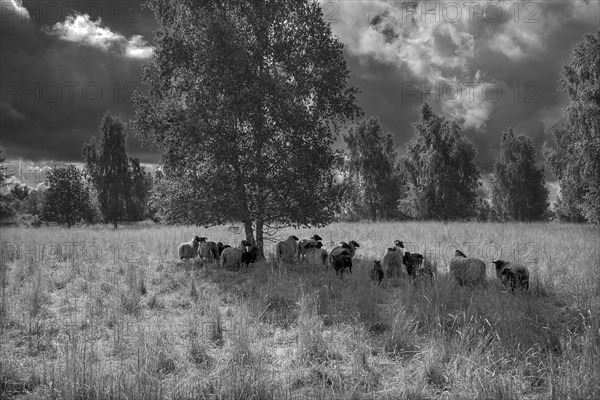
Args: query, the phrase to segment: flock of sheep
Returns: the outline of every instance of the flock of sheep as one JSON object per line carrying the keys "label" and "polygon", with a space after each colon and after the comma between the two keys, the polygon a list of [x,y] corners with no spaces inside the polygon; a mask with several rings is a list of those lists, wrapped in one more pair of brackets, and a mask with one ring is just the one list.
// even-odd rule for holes
{"label": "flock of sheep", "polygon": [[[352,261],[360,244],[353,240],[342,242],[328,253],[323,247],[320,236],[314,235],[310,238],[301,240],[293,235],[275,245],[275,257],[278,261],[289,263],[304,261],[311,265],[327,267],[331,266],[342,278],[345,270],[352,272]],[[197,256],[203,260],[212,258],[219,261],[222,267],[234,267],[238,268],[242,265],[248,266],[257,260],[258,249],[245,240],[241,241],[239,248],[209,241],[204,237],[195,236],[190,242],[182,243],[178,249],[179,259],[192,259]],[[403,241],[396,240],[393,247],[389,247],[382,260],[375,260],[370,273],[371,279],[380,284],[385,277],[399,276],[405,273],[414,281],[422,277],[434,278],[436,272],[431,263],[425,262],[425,257],[421,254],[405,251]],[[486,280],[486,266],[483,260],[466,256],[462,251],[456,250],[449,266],[450,273],[460,285],[467,286],[484,285]],[[529,290],[529,271],[525,265],[500,260],[492,261],[495,266],[496,276],[505,286],[513,291],[516,289]]]}

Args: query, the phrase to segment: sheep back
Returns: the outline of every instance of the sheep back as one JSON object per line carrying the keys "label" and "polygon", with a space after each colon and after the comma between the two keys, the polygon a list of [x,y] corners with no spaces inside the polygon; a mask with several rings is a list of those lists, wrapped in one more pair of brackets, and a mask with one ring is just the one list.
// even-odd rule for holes
{"label": "sheep back", "polygon": [[196,240],[191,240],[193,241],[183,243],[179,245],[178,250],[178,254],[180,259],[192,259],[196,257],[199,244],[200,243]]}
{"label": "sheep back", "polygon": [[223,250],[221,256],[220,263],[223,268],[228,267],[239,267],[242,260],[242,252],[239,248],[228,247]]}
{"label": "sheep back", "polygon": [[276,244],[276,258],[281,260],[285,262],[293,262],[296,256],[297,248],[296,250],[297,243],[294,239],[288,239],[287,240],[281,241]]}
{"label": "sheep back", "polygon": [[342,241],[343,245],[335,247],[331,252],[331,255],[334,256],[338,255],[345,251],[349,254],[351,258],[353,258],[356,252],[356,248],[359,247],[358,243],[352,240],[347,243]]}
{"label": "sheep back", "polygon": [[321,248],[312,247],[307,249],[306,256],[307,262],[308,260],[309,265],[327,266],[328,260],[328,254],[326,250]]}
{"label": "sheep back", "polygon": [[496,266],[496,275],[508,289],[509,286],[513,292],[515,288],[519,289],[528,290],[529,286],[529,273],[528,268],[524,265],[500,260],[495,262]]}
{"label": "sheep back", "polygon": [[383,262],[383,266],[388,276],[395,276],[393,275],[400,276],[402,273],[402,264],[403,266],[402,257],[402,252],[395,250],[390,250],[384,255]]}
{"label": "sheep back", "polygon": [[455,278],[460,285],[465,285],[470,286],[484,284],[486,277],[486,270],[485,263],[481,260],[474,258],[454,257],[450,263],[450,272]]}
{"label": "sheep back", "polygon": [[200,258],[205,259],[209,259],[211,258],[218,259],[218,254],[219,254],[217,245],[216,243],[211,241],[212,242],[201,242],[198,247],[198,254]]}

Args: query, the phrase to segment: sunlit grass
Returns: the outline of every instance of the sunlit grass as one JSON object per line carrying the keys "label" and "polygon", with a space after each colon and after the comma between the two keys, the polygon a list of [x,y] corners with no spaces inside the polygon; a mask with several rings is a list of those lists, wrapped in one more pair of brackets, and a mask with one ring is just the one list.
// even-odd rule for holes
{"label": "sunlit grass", "polygon": [[[534,224],[412,223],[337,223],[320,229],[282,230],[264,243],[267,256],[273,251],[275,241],[294,234],[302,239],[318,233],[329,250],[341,241],[355,240],[360,244],[352,272],[339,279],[333,271],[301,265],[280,265],[271,261],[256,263],[254,268],[237,272],[220,269],[215,262],[178,261],[177,246],[197,235],[235,246],[243,238],[240,231],[226,227],[127,227],[112,231],[111,227],[2,229],[2,267],[0,271],[0,397],[83,399],[124,398],[136,399],[249,398],[522,399],[590,399],[600,397],[600,249],[598,226],[545,223]],[[379,287],[371,282],[368,273],[374,260],[380,260],[396,239],[402,240],[409,251],[422,253],[439,269],[435,281],[413,284],[402,278],[385,279]],[[456,248],[487,263],[489,285],[475,289],[459,287],[447,273],[449,260]],[[530,292],[509,294],[496,280],[490,260],[499,258],[525,263],[532,273]]]}

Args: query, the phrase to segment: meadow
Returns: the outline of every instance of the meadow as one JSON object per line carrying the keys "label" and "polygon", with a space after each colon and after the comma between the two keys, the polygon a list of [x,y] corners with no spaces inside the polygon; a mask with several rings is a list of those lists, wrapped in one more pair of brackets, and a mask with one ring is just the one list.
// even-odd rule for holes
{"label": "meadow", "polygon": [[[323,228],[279,231],[265,245],[267,259],[240,271],[224,270],[213,262],[179,261],[176,247],[196,235],[235,246],[243,237],[235,227],[128,226],[116,230],[103,226],[65,228],[2,228],[2,248],[0,308],[0,398],[35,399],[552,399],[600,399],[600,232],[597,226],[550,223],[529,224],[401,222],[395,223],[334,223]],[[340,241],[356,240],[360,244],[352,271],[341,279],[330,269],[299,264],[283,265],[273,260],[274,241],[292,234],[305,238],[317,233],[329,250]],[[398,238],[410,251],[423,253],[438,271],[434,282],[421,281],[414,285],[404,277],[386,278],[379,287],[369,280],[369,269]],[[448,274],[448,262],[457,248],[486,262],[488,285],[478,288],[459,287]],[[524,262],[531,272],[530,291],[510,293],[496,280],[491,259]]]}

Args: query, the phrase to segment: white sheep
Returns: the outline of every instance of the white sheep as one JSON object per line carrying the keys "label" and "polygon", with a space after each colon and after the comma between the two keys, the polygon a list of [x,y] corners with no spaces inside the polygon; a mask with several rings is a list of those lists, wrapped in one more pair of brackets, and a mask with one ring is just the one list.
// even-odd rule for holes
{"label": "white sheep", "polygon": [[297,246],[298,238],[292,234],[287,240],[281,241],[276,244],[275,254],[277,259],[289,263],[293,262],[296,256],[297,250]]}
{"label": "white sheep", "polygon": [[179,245],[178,250],[178,254],[180,259],[192,259],[196,257],[199,244],[202,238],[195,236],[190,242],[186,242]]}
{"label": "white sheep", "polygon": [[450,262],[450,272],[457,280],[460,285],[466,285],[470,286],[475,285],[484,284],[486,279],[486,267],[484,261],[474,258],[467,258],[463,253],[458,250],[456,250],[454,258]]}
{"label": "white sheep", "polygon": [[328,254],[326,250],[322,248],[322,243],[318,242],[316,247],[311,247],[307,249],[306,254],[306,258],[309,264],[310,265],[323,266],[327,267],[328,263],[328,258],[329,258]]}
{"label": "white sheep", "polygon": [[521,264],[509,262],[501,260],[492,261],[496,268],[496,275],[507,288],[510,286],[512,292],[516,288],[526,290],[529,288],[529,272],[527,267]]}

